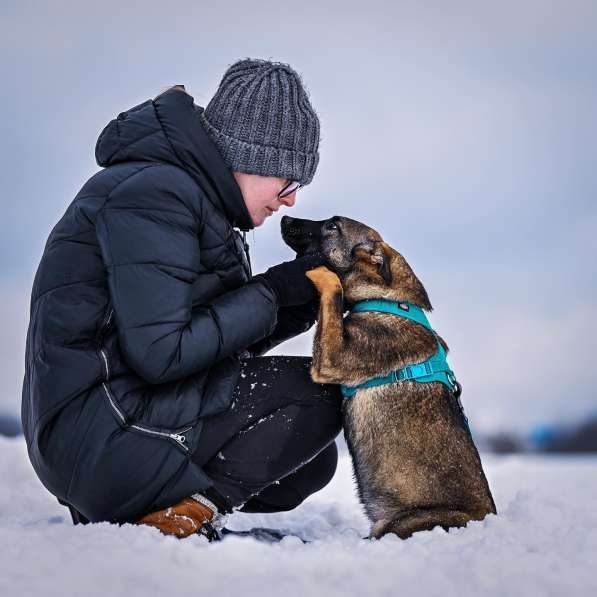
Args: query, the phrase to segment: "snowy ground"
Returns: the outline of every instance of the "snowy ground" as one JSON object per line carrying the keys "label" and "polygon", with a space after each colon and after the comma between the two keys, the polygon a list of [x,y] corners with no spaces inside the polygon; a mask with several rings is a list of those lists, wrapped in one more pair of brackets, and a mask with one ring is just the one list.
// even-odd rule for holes
{"label": "snowy ground", "polygon": [[229,538],[218,544],[209,544],[199,536],[180,541],[145,526],[99,524],[73,527],[68,514],[39,483],[27,459],[23,438],[0,438],[0,596],[53,595],[110,596],[190,595],[244,596],[281,595],[285,597],[314,595],[473,596],[587,596],[597,594],[597,457],[508,457],[484,456],[485,467],[500,515],[447,533],[441,530],[419,533],[406,542],[389,536],[375,543],[359,539],[367,533],[367,525],[354,494],[349,458],[343,454],[334,482],[291,513],[263,515],[235,514],[230,527],[272,526],[299,533],[314,541],[304,546],[297,538],[287,538],[277,545],[260,544],[251,539]]}

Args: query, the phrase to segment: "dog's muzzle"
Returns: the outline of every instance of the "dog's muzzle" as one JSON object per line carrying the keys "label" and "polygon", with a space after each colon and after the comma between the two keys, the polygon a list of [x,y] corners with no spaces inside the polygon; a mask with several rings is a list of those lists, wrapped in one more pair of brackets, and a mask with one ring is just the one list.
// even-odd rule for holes
{"label": "dog's muzzle", "polygon": [[281,232],[284,242],[300,256],[320,250],[321,236],[321,229],[324,221],[315,221],[290,217],[291,216],[283,216],[281,220]]}

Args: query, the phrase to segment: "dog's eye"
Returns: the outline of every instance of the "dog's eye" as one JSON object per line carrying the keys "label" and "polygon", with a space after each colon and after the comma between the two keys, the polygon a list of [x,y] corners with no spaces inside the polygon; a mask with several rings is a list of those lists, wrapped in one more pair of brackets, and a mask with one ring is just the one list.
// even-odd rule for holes
{"label": "dog's eye", "polygon": [[333,222],[328,222],[325,227],[327,231],[328,230],[337,230],[340,228]]}

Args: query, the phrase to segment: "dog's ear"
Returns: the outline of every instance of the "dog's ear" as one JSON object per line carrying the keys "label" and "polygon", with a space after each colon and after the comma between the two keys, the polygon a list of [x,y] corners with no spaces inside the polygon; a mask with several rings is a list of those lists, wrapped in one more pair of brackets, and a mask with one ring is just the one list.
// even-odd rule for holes
{"label": "dog's ear", "polygon": [[380,241],[372,241],[357,245],[354,250],[354,254],[357,258],[361,258],[375,266],[379,274],[387,285],[389,286],[392,280],[391,269],[390,265],[391,257],[386,244]]}
{"label": "dog's ear", "polygon": [[378,270],[385,283],[389,286],[391,284],[392,278],[390,264],[391,256],[387,250],[387,245],[382,242],[376,242],[374,245],[374,249],[371,255],[371,261],[378,266]]}

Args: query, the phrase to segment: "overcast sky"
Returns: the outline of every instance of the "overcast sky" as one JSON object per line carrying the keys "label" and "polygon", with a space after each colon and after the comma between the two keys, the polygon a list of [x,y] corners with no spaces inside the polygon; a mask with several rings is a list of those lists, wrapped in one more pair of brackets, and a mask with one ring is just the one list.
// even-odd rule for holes
{"label": "overcast sky", "polygon": [[[375,226],[391,245],[404,254],[427,289],[435,309],[430,321],[451,347],[449,361],[464,385],[463,402],[475,429],[519,428],[557,421],[571,421],[597,412],[595,355],[597,346],[595,257],[597,246],[597,2],[568,1],[434,2],[329,1],[129,2],[36,2],[3,0],[0,6],[0,58],[2,131],[0,161],[2,167],[0,262],[2,308],[0,316],[0,413],[19,413],[29,292],[48,234],[86,179],[97,170],[93,152],[98,133],[111,118],[176,83],[183,83],[198,105],[207,105],[227,67],[241,57],[261,57],[290,63],[303,77],[321,121],[320,165],[312,185],[300,191],[291,215],[319,219],[340,213]],[[256,272],[292,256],[279,237],[279,216],[249,235]],[[286,352],[308,354],[311,342],[306,336],[287,345]]]}

